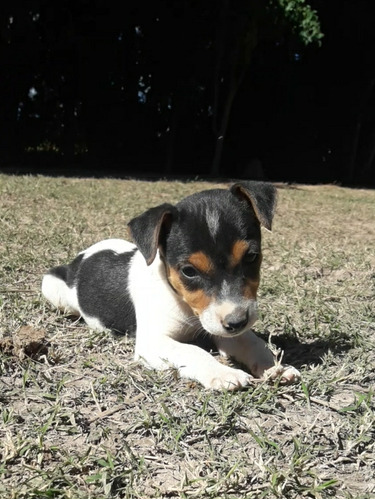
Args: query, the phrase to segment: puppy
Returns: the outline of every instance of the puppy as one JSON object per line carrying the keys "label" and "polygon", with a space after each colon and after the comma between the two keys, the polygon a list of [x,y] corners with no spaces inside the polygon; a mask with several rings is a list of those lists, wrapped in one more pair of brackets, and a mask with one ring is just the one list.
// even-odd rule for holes
{"label": "puppy", "polygon": [[189,343],[199,334],[210,335],[220,353],[233,358],[246,367],[253,376],[262,377],[265,372],[280,376],[286,383],[299,379],[299,372],[291,366],[275,366],[274,356],[263,341],[252,332],[251,327],[257,319],[257,295],[262,257],[261,248],[261,225],[270,230],[276,201],[276,191],[272,184],[256,182],[238,182],[229,189],[212,189],[188,196],[176,205],[164,204],[152,208],[129,222],[129,229],[135,244],[119,239],[104,240],[81,252],[70,264],[53,268],[43,277],[42,294],[57,308],[67,313],[81,316],[90,328],[97,330],[109,329],[123,333],[136,332],[135,357],[156,369],[178,368],[180,376],[198,381],[207,389],[236,389],[248,385],[252,378],[248,372],[221,364],[202,348]]}

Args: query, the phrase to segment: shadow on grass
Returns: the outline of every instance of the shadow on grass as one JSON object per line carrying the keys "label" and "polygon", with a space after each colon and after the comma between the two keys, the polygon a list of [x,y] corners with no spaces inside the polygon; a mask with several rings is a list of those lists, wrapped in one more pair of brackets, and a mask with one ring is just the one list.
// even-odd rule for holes
{"label": "shadow on grass", "polygon": [[305,342],[301,342],[298,338],[287,334],[272,338],[272,343],[284,352],[283,361],[286,364],[290,364],[298,369],[307,364],[313,364],[318,365],[322,364],[324,355],[328,353],[337,354],[344,353],[355,347],[355,340],[346,333],[335,332],[325,339],[318,339]]}

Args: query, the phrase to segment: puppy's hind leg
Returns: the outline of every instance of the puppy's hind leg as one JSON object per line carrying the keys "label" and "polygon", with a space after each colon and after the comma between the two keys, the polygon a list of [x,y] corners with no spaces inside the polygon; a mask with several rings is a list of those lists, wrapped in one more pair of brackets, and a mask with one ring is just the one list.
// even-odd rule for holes
{"label": "puppy's hind leg", "polygon": [[42,281],[42,294],[53,306],[62,311],[69,314],[80,316],[80,315],[76,291],[75,287],[69,287],[67,283],[68,270],[68,266],[60,266],[50,270],[49,273],[45,274]]}

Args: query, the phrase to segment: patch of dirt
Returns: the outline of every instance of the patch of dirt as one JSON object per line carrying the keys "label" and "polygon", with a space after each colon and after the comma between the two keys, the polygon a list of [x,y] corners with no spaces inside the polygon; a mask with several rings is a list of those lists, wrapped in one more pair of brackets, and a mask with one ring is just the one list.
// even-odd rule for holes
{"label": "patch of dirt", "polygon": [[0,340],[0,350],[6,354],[10,354],[17,357],[21,360],[25,359],[26,356],[37,360],[42,356],[48,354],[48,345],[46,339],[46,332],[42,329],[36,329],[31,326],[23,326],[11,337],[6,337]]}

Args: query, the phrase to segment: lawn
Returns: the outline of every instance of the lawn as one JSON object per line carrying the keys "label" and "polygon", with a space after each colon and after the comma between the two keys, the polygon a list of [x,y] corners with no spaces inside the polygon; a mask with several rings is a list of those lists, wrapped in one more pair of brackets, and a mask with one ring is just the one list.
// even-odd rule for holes
{"label": "lawn", "polygon": [[134,339],[90,331],[83,322],[75,322],[51,309],[40,294],[41,277],[49,267],[68,261],[80,250],[106,237],[127,237],[126,221],[152,205],[177,201],[187,194],[214,186],[200,181],[189,183],[4,176],[0,178],[0,498],[138,498],[142,497],[207,498],[375,498],[375,350],[375,192],[330,186],[279,186],[279,202],[272,233],[263,231],[264,256],[259,297],[260,317],[254,330],[278,348],[285,361],[302,371],[302,382],[291,386],[279,386],[277,382],[258,381],[241,392],[209,392],[197,384],[178,378],[175,372],[161,373],[148,370],[132,360]]}

